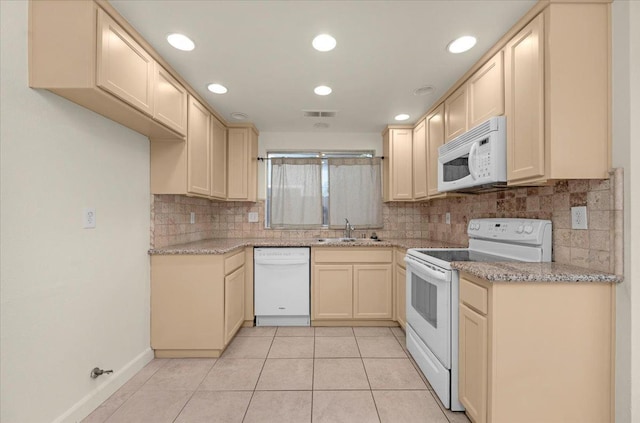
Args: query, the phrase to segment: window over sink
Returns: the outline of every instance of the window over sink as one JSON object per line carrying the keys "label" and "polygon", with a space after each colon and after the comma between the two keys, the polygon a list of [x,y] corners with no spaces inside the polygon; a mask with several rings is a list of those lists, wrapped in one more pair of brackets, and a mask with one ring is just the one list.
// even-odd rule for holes
{"label": "window over sink", "polygon": [[268,152],[266,167],[267,193],[266,197],[266,227],[277,229],[290,229],[343,228],[346,217],[356,228],[379,228],[383,226],[382,207],[381,159],[374,157],[374,151],[360,151],[316,152],[302,151],[300,152]]}

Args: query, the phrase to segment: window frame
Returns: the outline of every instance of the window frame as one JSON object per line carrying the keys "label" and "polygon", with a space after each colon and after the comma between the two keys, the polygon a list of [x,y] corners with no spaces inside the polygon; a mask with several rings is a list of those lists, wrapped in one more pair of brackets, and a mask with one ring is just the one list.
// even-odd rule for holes
{"label": "window frame", "polygon": [[[265,182],[266,186],[265,193],[265,229],[271,229],[271,209],[270,205],[271,195],[271,158],[320,158],[322,163],[321,172],[322,195],[323,221],[322,225],[315,228],[325,229],[329,229],[329,169],[328,158],[371,158],[375,157],[375,150],[276,150],[272,151],[267,151],[265,162]],[[280,230],[288,230],[286,229],[277,229]]]}

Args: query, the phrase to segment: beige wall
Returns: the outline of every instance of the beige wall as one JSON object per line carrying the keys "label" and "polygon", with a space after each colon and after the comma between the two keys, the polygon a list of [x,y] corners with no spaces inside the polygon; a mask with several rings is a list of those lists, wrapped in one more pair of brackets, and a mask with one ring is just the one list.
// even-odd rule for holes
{"label": "beige wall", "polygon": [[[146,138],[49,92],[29,89],[27,79],[27,1],[0,1],[1,79],[0,141],[1,155],[1,238],[0,242],[1,336],[0,357],[1,379],[0,395],[1,422],[6,423],[78,421],[98,405],[152,357],[149,347],[149,261],[146,252],[149,241],[149,146]],[[96,207],[97,229],[81,229],[81,209],[86,206]],[[94,366],[115,370],[115,374],[91,380],[89,373]]]}
{"label": "beige wall", "polygon": [[620,423],[640,422],[640,260],[640,218],[640,166],[640,105],[640,25],[640,1],[615,0],[612,6],[613,40],[613,165],[624,168],[625,175],[624,206],[625,213],[624,222],[624,270],[625,280],[617,287],[616,352],[616,421]]}

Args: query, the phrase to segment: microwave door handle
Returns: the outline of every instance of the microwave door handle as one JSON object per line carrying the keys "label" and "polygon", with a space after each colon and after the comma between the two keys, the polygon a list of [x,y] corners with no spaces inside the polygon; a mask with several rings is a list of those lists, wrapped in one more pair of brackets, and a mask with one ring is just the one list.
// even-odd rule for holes
{"label": "microwave door handle", "polygon": [[477,179],[477,172],[475,167],[476,159],[476,154],[478,146],[478,142],[474,142],[470,150],[468,157],[468,164],[471,177],[475,180]]}

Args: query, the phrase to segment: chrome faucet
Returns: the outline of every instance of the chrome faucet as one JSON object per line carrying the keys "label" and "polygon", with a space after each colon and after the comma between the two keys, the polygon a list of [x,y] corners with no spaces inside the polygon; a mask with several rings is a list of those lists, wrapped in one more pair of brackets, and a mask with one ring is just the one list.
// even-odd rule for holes
{"label": "chrome faucet", "polygon": [[356,228],[351,225],[347,218],[345,218],[345,222],[344,237],[347,238],[352,238],[352,234],[351,232],[356,229]]}

